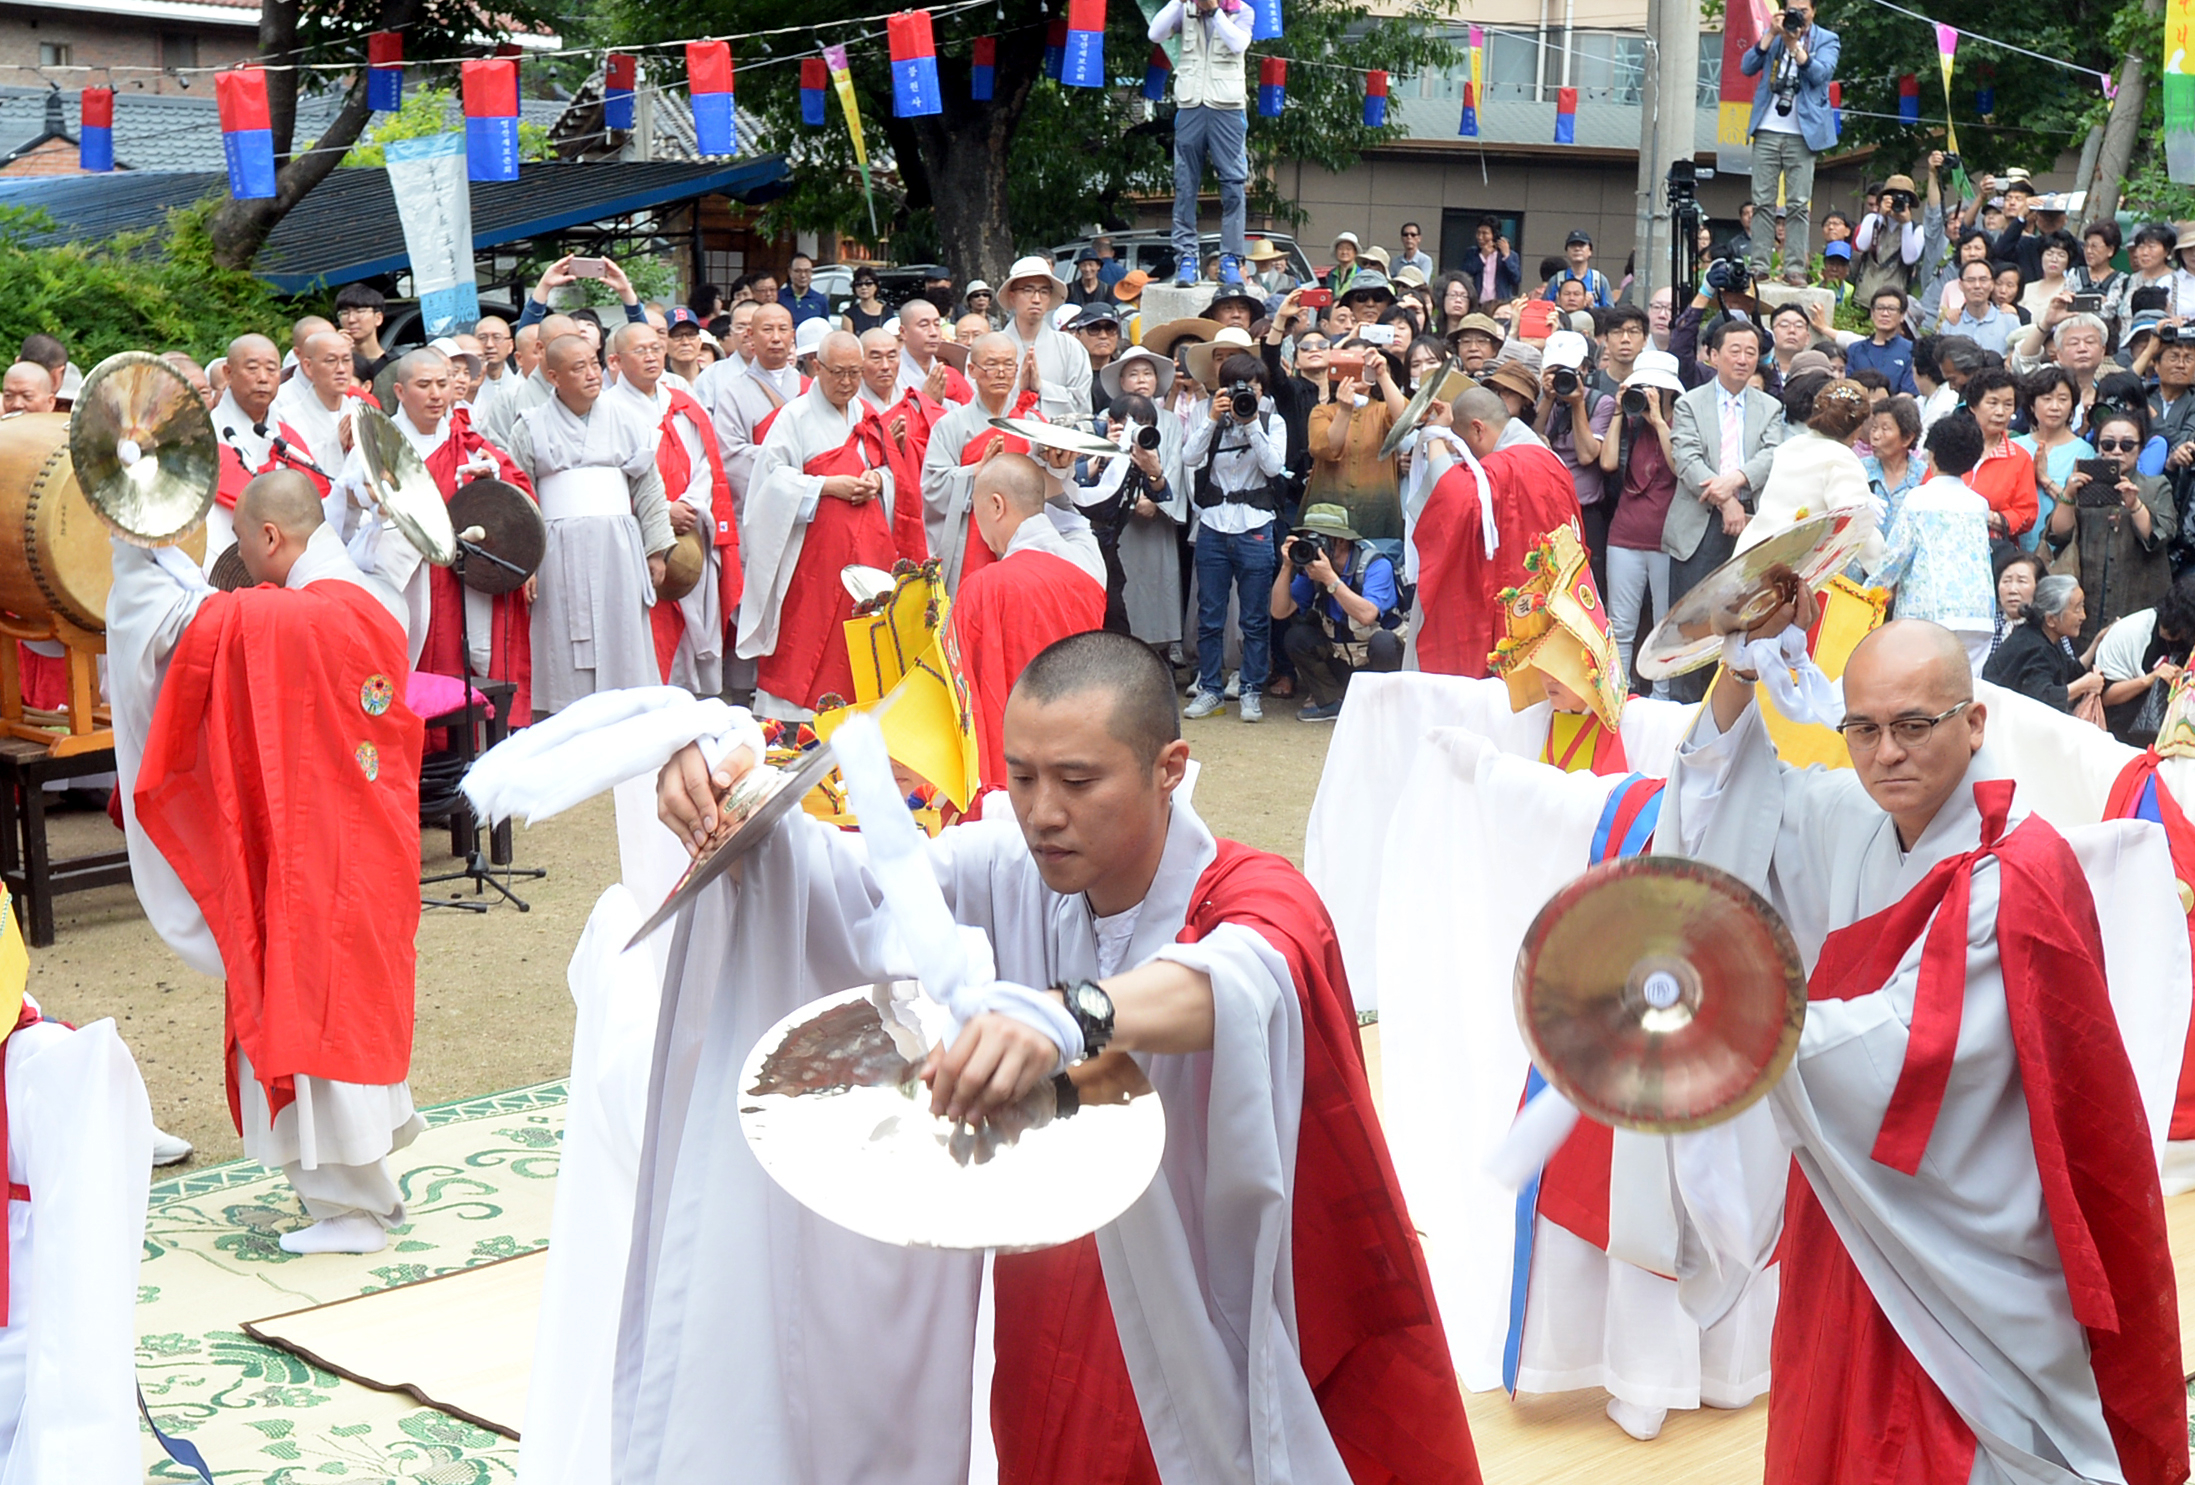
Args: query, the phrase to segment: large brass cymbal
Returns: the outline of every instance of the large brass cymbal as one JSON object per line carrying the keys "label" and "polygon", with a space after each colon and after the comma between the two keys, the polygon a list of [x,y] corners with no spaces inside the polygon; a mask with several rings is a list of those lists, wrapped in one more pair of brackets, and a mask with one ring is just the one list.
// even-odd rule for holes
{"label": "large brass cymbal", "polygon": [[475,546],[521,570],[514,572],[494,561],[468,562],[463,574],[466,587],[493,596],[517,590],[536,571],[545,553],[546,526],[536,501],[514,485],[495,478],[481,478],[459,486],[446,505],[449,522],[457,531],[479,527],[483,534]]}
{"label": "large brass cymbal", "polygon": [[420,457],[391,419],[375,408],[361,404],[355,410],[355,442],[361,454],[371,489],[387,519],[431,564],[448,567],[455,561],[456,551],[455,531],[445,501]]}
{"label": "large brass cymbal", "polygon": [[1845,567],[1865,544],[1871,528],[1860,510],[1839,510],[1812,517],[1730,558],[1674,602],[1639,647],[1637,661],[1641,675],[1654,680],[1670,678],[1716,662],[1726,633],[1744,630],[1770,615],[1787,596],[1791,576],[1817,590]]}
{"label": "large brass cymbal", "polygon": [[1434,402],[1452,403],[1456,397],[1477,384],[1461,366],[1451,361],[1444,361],[1439,367],[1422,374],[1418,390],[1384,437],[1377,454],[1380,459],[1390,458],[1399,451],[1428,415]]}
{"label": "large brass cymbal", "polygon": [[146,547],[173,545],[203,523],[213,503],[219,479],[219,447],[209,414],[191,384],[172,367],[147,352],[121,352],[102,361],[85,377],[70,414],[69,449],[77,485],[100,520],[127,541]]}
{"label": "large brass cymbal", "polygon": [[739,1092],[741,1127],[759,1163],[781,1188],[818,1215],[861,1235],[896,1246],[961,1250],[1028,1251],[1074,1240],[1113,1220],[1145,1193],[1166,1147],[1161,1100],[1130,1058],[1096,1058],[1075,1070],[1082,1104],[1070,1117],[1059,1117],[1051,1080],[1040,1081],[1029,1096],[976,1129],[929,1114],[930,1090],[919,1081],[919,1051],[888,1029],[867,986],[822,998],[794,1011],[761,1037],[742,1070]]}
{"label": "large brass cymbal", "polygon": [[1524,938],[1513,988],[1519,1027],[1533,1061],[1551,1085],[1589,1117],[1615,1127],[1660,1133],[1699,1129],[1733,1117],[1758,1099],[1780,1078],[1796,1051],[1808,996],[1801,961],[1789,931],[1770,905],[1735,876],[1703,863],[1670,856],[1647,856],[1596,866],[1558,892],[1539,912]]}

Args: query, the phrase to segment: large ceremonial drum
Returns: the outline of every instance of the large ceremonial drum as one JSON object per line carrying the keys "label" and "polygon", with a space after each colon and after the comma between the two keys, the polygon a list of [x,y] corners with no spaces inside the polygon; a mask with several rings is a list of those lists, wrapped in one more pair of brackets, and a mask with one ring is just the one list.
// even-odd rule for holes
{"label": "large ceremonial drum", "polygon": [[[52,619],[95,636],[104,632],[106,599],[111,583],[110,533],[79,489],[69,446],[70,415],[59,413],[26,413],[0,419],[0,608],[24,620]],[[204,552],[202,529],[183,545],[196,556]]]}

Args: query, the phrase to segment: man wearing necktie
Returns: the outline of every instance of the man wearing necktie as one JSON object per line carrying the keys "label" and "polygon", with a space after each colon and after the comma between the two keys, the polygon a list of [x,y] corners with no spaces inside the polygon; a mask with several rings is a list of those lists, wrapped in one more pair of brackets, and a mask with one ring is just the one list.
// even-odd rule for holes
{"label": "man wearing necktie", "polygon": [[[1677,401],[1671,433],[1679,486],[1665,522],[1662,550],[1672,558],[1670,597],[1672,604],[1734,553],[1736,537],[1750,517],[1757,492],[1765,484],[1773,453],[1787,432],[1782,408],[1776,399],[1750,385],[1760,353],[1760,329],[1748,320],[1726,319],[1707,338],[1709,364],[1716,372],[1715,380],[1683,394]],[[1657,684],[1657,692],[1688,703],[1702,699],[1712,671],[1703,671]]]}

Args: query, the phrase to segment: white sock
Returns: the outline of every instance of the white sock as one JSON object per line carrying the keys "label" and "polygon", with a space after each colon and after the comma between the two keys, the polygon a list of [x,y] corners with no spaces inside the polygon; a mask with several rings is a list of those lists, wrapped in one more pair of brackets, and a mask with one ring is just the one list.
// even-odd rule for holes
{"label": "white sock", "polygon": [[317,1222],[306,1228],[285,1234],[278,1240],[281,1249],[294,1254],[334,1253],[367,1254],[381,1251],[386,1245],[386,1234],[379,1221],[368,1213],[351,1212]]}
{"label": "white sock", "polygon": [[1638,1441],[1650,1441],[1658,1435],[1666,1417],[1666,1409],[1650,1408],[1627,1402],[1619,1398],[1611,1397],[1607,1407],[1607,1416],[1625,1432]]}

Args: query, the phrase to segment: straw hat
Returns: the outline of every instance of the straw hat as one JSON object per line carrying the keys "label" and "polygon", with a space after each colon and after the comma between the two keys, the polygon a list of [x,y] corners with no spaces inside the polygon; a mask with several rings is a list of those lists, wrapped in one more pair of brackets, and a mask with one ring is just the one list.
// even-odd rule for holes
{"label": "straw hat", "polygon": [[1217,384],[1219,367],[1229,356],[1239,353],[1254,353],[1254,343],[1246,331],[1235,327],[1223,327],[1208,341],[1188,346],[1182,355],[1190,375],[1208,390]]}
{"label": "straw hat", "polygon": [[1285,261],[1285,254],[1269,239],[1260,238],[1255,241],[1247,255],[1250,262],[1261,264]]}
{"label": "straw hat", "polygon": [[1188,317],[1167,322],[1143,333],[1142,344],[1154,350],[1159,355],[1171,358],[1179,344],[1184,341],[1209,341],[1219,334],[1222,328],[1217,322],[1201,317]]}

